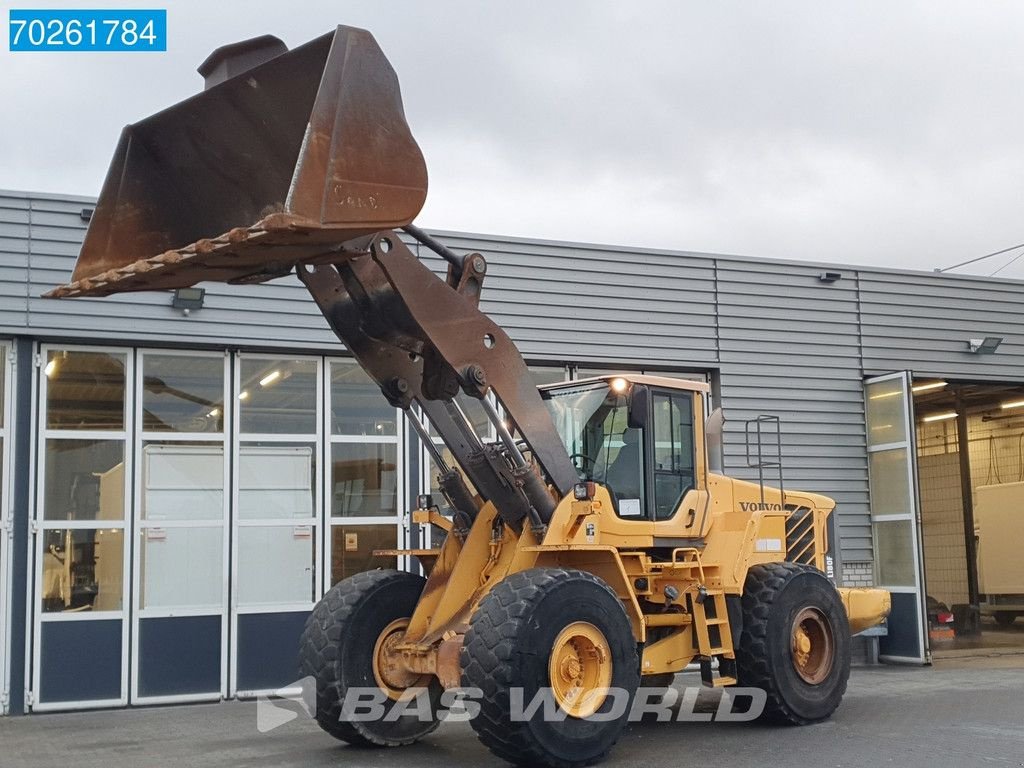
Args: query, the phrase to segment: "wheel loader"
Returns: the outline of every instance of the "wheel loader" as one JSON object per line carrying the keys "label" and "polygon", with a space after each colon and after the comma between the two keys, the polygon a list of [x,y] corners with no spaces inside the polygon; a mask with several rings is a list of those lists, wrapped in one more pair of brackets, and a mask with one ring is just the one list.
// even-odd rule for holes
{"label": "wheel loader", "polygon": [[[388,404],[403,409],[438,471],[439,499],[422,496],[411,518],[440,532],[438,548],[386,552],[415,559],[424,575],[391,569],[361,573],[334,585],[310,615],[299,648],[300,675],[316,678],[316,720],[326,732],[354,746],[410,745],[437,728],[453,691],[477,691],[479,708],[471,725],[490,751],[513,764],[566,767],[593,764],[608,754],[630,719],[626,707],[640,689],[663,688],[692,664],[706,686],[757,688],[764,692],[763,719],[803,725],[827,719],[840,703],[849,675],[851,635],[885,619],[890,597],[884,590],[837,589],[826,575],[827,520],[836,505],[828,497],[727,477],[714,463],[704,431],[709,388],[703,383],[627,373],[537,388],[511,338],[478,307],[489,264],[480,253],[457,254],[412,224],[426,197],[425,161],[406,123],[396,74],[369,32],[342,26],[292,51],[271,35],[219,48],[201,66],[203,92],[124,129],[70,282],[46,294],[59,299],[185,288],[203,281],[254,283],[296,274],[348,351],[375,381]],[[429,706],[383,718],[355,717],[350,695],[367,689],[396,704],[414,699]],[[498,437],[490,441],[467,419],[466,398],[476,399]],[[515,711],[542,693],[555,708]]]}

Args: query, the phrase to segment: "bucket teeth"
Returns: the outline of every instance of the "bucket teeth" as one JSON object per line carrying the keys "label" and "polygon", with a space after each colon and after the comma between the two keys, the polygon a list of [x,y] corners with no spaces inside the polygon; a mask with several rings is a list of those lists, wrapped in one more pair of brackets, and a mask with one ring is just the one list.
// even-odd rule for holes
{"label": "bucket teeth", "polygon": [[[162,265],[175,264],[181,261],[185,258],[184,254],[177,251],[166,251],[154,257],[148,261]],[[137,265],[140,262],[136,262]]]}

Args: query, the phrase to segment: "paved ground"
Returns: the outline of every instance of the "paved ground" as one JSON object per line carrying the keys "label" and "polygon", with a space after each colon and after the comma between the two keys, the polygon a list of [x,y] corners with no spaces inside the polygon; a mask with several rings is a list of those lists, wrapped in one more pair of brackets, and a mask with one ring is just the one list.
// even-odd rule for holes
{"label": "paved ground", "polygon": [[[812,768],[897,766],[901,768],[1024,767],[1024,669],[1018,659],[973,659],[968,662],[944,662],[931,669],[872,668],[855,670],[847,697],[832,721],[804,728],[771,728],[748,724],[653,723],[633,725],[620,742],[606,766],[703,766]],[[0,764],[5,768],[47,768],[70,765],[80,768],[236,768],[254,766],[368,768],[395,766],[417,768],[503,765],[479,745],[467,724],[448,724],[417,746],[394,750],[359,750],[339,745],[306,720],[296,720],[268,734],[258,734],[254,702],[220,704],[0,719]],[[688,674],[677,677],[677,687],[696,683]]]}

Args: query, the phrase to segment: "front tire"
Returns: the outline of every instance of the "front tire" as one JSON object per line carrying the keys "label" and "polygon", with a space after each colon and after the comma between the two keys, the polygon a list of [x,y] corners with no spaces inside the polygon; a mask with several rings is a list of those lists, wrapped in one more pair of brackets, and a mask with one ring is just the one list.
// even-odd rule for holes
{"label": "front tire", "polygon": [[[639,659],[632,627],[620,599],[607,584],[589,572],[556,568],[535,568],[509,576],[484,597],[471,620],[462,651],[462,685],[483,690],[480,713],[471,723],[482,743],[497,756],[517,765],[577,768],[595,763],[606,757],[624,729],[639,680]],[[539,708],[527,722],[513,710],[530,705],[538,694],[547,696],[565,716],[560,719],[544,718],[544,707]],[[614,689],[620,692],[604,694],[602,689]]]}
{"label": "front tire", "polygon": [[[425,580],[417,575],[391,570],[376,570],[355,575],[336,584],[316,606],[306,623],[300,644],[300,675],[316,678],[316,719],[320,727],[335,738],[356,746],[399,746],[413,743],[437,728],[440,722],[437,716],[442,689],[435,677],[412,679],[394,671],[381,671],[381,649],[389,643],[399,640],[423,590]],[[342,720],[342,708],[347,692],[353,688],[379,689],[388,696],[384,709],[389,709],[404,688],[422,688],[429,700],[430,710],[436,716],[431,720],[420,720],[413,702],[393,723],[382,720]]]}
{"label": "front tire", "polygon": [[822,573],[811,567],[792,563],[773,563],[754,566],[748,571],[742,598],[743,627],[736,655],[740,686],[761,688],[768,694],[762,720],[799,725],[826,720],[838,706],[846,690],[850,669],[850,635],[848,619],[838,592]]}

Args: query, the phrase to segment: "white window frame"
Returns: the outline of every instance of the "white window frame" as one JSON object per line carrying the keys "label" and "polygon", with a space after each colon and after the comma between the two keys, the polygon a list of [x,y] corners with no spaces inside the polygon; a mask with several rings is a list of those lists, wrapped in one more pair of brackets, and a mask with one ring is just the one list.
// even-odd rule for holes
{"label": "white window frame", "polygon": [[[228,437],[231,432],[231,410],[228,406],[230,393],[230,353],[226,350],[194,350],[146,348],[136,350],[136,374],[133,388],[135,421],[139,428],[133,432],[133,452],[140,468],[133,484],[130,513],[132,522],[132,590],[131,609],[132,617],[131,668],[131,701],[133,705],[157,705],[220,700],[228,696],[228,680],[230,540],[229,513],[230,503],[231,455]],[[146,530],[153,528],[219,528],[222,532],[222,563],[221,606],[217,612],[210,608],[144,608],[140,605],[142,572],[141,542]],[[221,619],[220,689],[215,693],[139,696],[140,643],[140,624],[143,619],[219,615]],[[150,522],[142,518],[143,502],[143,451],[146,443],[191,445],[218,442],[218,435],[223,447],[223,505],[221,519],[200,521],[180,520]],[[155,431],[143,431],[143,410],[144,363],[146,355],[219,358],[223,359],[223,428],[221,432],[201,433]]]}
{"label": "white window frame", "polygon": [[[133,455],[131,439],[135,410],[132,406],[135,356],[131,348],[124,347],[71,344],[42,344],[37,346],[37,401],[33,458],[35,469],[35,478],[31,544],[32,556],[32,578],[28,580],[28,597],[32,618],[31,710],[35,712],[80,710],[128,705],[130,671],[129,659],[132,539],[131,535]],[[39,549],[47,530],[118,528],[123,531],[122,604],[121,610],[77,613],[42,613],[42,584],[43,558]],[[95,521],[45,521],[45,452],[48,439],[122,440],[124,448],[124,497],[126,502],[123,521],[106,521],[99,527]],[[47,702],[39,701],[41,665],[41,629],[43,623],[92,620],[119,619],[122,624],[121,653],[121,695],[117,698],[100,700]],[[53,430],[46,427],[48,378],[40,373],[51,350],[61,351],[123,355],[125,359],[124,425],[122,430]]]}
{"label": "white window frame", "polygon": [[10,610],[13,569],[12,565],[14,512],[11,501],[11,465],[14,407],[14,346],[10,340],[1,340],[0,347],[4,375],[2,396],[3,422],[0,428],[0,438],[3,442],[0,457],[0,535],[0,716],[8,714],[10,706],[10,689],[11,677],[10,660],[7,650],[14,637],[11,625],[12,615]]}
{"label": "white window frame", "polygon": [[[872,512],[870,516],[873,546],[878,533],[875,523],[894,522],[907,522],[911,527],[911,550],[915,585],[888,586],[879,577],[879,563],[876,556],[874,560],[874,575],[876,585],[892,593],[911,594],[916,596],[915,605],[917,624],[920,634],[921,654],[917,656],[900,656],[882,653],[879,658],[888,662],[925,664],[930,662],[930,653],[926,606],[926,586],[923,567],[923,550],[917,468],[916,429],[912,389],[913,375],[909,370],[867,378],[864,383],[864,397],[869,398],[869,386],[894,381],[899,382],[903,406],[904,440],[871,445],[869,440],[867,445],[869,486],[870,491],[871,454],[903,449],[906,454],[906,477],[909,496],[909,511],[902,513],[874,514],[872,501]],[[865,411],[865,428],[870,427]]]}
{"label": "white window frame", "polygon": [[[337,435],[333,434],[331,421],[332,411],[331,365],[336,362],[359,365],[351,357],[332,356],[325,357],[322,370],[324,399],[323,423],[322,487],[324,523],[321,528],[321,549],[323,566],[321,570],[321,596],[331,588],[331,557],[332,533],[335,526],[383,525],[396,524],[396,548],[405,549],[410,537],[410,513],[407,508],[408,490],[407,463],[408,429],[402,409],[396,408],[396,434],[385,436]],[[394,444],[396,448],[396,516],[331,517],[331,507],[332,479],[331,474],[333,445],[346,444]],[[400,557],[397,564],[399,570],[409,570],[409,557]]]}
{"label": "white window frame", "polygon": [[[326,469],[324,445],[325,409],[328,404],[325,394],[325,371],[328,367],[322,356],[296,355],[284,353],[249,353],[237,352],[232,359],[234,372],[231,397],[233,415],[231,477],[232,538],[231,549],[231,598],[230,602],[231,642],[229,692],[231,697],[248,698],[275,693],[277,689],[238,690],[238,620],[240,615],[312,611],[323,592],[322,583],[326,559],[324,549]],[[242,607],[239,602],[239,529],[245,527],[292,527],[307,524],[312,526],[316,550],[313,563],[314,575],[312,599],[306,601]],[[242,520],[239,511],[240,459],[242,446],[259,442],[304,445],[313,445],[315,470],[317,481],[314,493],[314,513],[311,519],[270,519]],[[313,432],[307,434],[289,433],[242,433],[240,408],[241,368],[243,360],[303,360],[317,363],[315,378],[316,384],[315,401],[318,411]]]}

